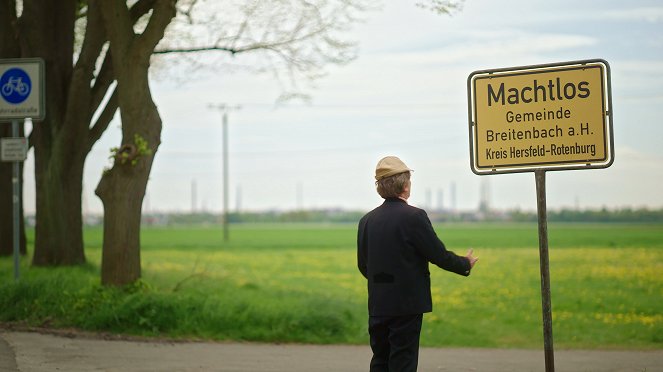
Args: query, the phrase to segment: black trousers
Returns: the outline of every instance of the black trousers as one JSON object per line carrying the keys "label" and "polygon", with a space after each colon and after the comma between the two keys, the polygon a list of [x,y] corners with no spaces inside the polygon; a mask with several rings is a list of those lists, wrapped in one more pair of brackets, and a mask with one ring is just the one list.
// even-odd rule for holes
{"label": "black trousers", "polygon": [[399,316],[369,316],[369,325],[370,343],[373,355],[370,365],[370,372],[416,372],[418,363],[419,341],[422,323],[423,314],[415,314],[417,315]]}

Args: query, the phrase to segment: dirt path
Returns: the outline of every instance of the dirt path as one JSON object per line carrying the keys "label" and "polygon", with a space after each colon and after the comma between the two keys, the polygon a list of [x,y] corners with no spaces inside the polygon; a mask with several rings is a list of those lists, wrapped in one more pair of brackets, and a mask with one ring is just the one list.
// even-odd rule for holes
{"label": "dirt path", "polygon": [[[126,372],[165,371],[288,372],[343,372],[366,371],[371,353],[367,346],[328,345],[284,345],[241,343],[186,342],[159,342],[107,340],[90,337],[67,337],[30,332],[0,331],[0,371],[14,372],[69,371],[121,371]],[[437,371],[485,371],[495,372],[510,371],[519,372],[544,370],[543,352],[536,350],[456,349],[422,348],[420,356],[420,372]],[[557,371],[632,371],[645,372],[663,371],[663,350],[651,351],[574,351],[555,351],[555,365]]]}

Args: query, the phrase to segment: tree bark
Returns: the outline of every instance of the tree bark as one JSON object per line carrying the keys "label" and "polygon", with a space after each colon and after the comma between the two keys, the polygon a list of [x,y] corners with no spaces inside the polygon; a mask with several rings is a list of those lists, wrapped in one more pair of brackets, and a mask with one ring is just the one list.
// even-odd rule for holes
{"label": "tree bark", "polygon": [[[14,244],[13,235],[14,220],[13,211],[13,186],[12,182],[13,174],[13,169],[12,162],[0,162],[0,256],[12,256]],[[22,202],[23,196],[19,195],[20,204],[19,221],[19,251],[22,256],[27,254],[24,217]],[[11,124],[7,123],[0,123],[0,138],[5,137],[11,137]],[[23,184],[23,163],[19,164],[19,176],[22,192]],[[23,135],[22,128],[19,135]]]}
{"label": "tree bark", "polygon": [[[11,162],[0,162],[0,256],[9,256],[13,255],[13,228],[14,224],[13,207],[13,194],[12,185],[13,169]],[[16,58],[20,57],[20,49],[18,38],[17,20],[15,0],[0,0],[0,58]],[[21,162],[19,175],[20,173],[21,188],[19,197],[21,208],[19,222],[19,250],[22,255],[27,254],[22,197],[23,182],[23,165]],[[11,137],[11,123],[0,123],[0,138],[7,137]],[[21,135],[23,135],[23,124],[21,121]]]}
{"label": "tree bark", "polygon": [[[90,1],[87,5],[87,23],[82,46],[75,65],[71,64],[74,53],[74,22],[82,0],[60,0],[56,2],[46,2],[39,0],[24,0],[21,18],[16,19],[16,0],[0,0],[0,57],[39,57],[45,59],[46,75],[46,118],[41,122],[35,122],[29,139],[35,155],[36,205],[35,250],[32,264],[39,266],[72,265],[85,263],[81,201],[83,173],[86,156],[108,126],[118,108],[118,96],[116,90],[105,103],[104,98],[115,79],[110,53],[103,54],[103,47],[107,40],[105,29],[98,2]],[[4,249],[5,228],[11,229],[11,224],[6,223],[5,211],[11,213],[11,204],[5,209],[5,196],[11,196],[11,188],[9,193],[2,191],[3,183],[0,189],[0,249]],[[152,1],[140,0],[131,9],[130,22],[134,23],[151,9]],[[8,177],[0,165],[0,182]],[[92,123],[93,114],[102,108],[96,122]],[[96,65],[104,57],[102,66],[97,72]],[[8,178],[6,184],[12,186]]]}
{"label": "tree bark", "polygon": [[[103,47],[107,40],[99,7],[90,3],[87,12],[87,23],[83,43],[75,65],[71,63],[74,47],[74,23],[79,0],[71,0],[46,3],[26,0],[21,22],[24,54],[43,57],[46,62],[47,112],[45,120],[34,125],[32,139],[35,149],[35,164],[37,220],[33,265],[41,266],[81,264],[85,262],[81,197],[85,160],[92,147],[109,124],[118,105],[116,95],[111,95],[96,122],[92,124],[93,114],[101,107],[103,99],[113,81],[113,71],[109,54],[103,55]],[[97,61],[104,57],[104,63],[95,76]]]}
{"label": "tree bark", "polygon": [[[35,151],[36,203],[37,208],[34,265],[66,265],[86,262],[83,247],[81,200],[83,167],[88,153],[110,122],[118,106],[122,117],[123,144],[131,144],[137,138],[147,141],[148,150],[138,158],[135,165],[118,162],[102,178],[96,191],[102,200],[106,213],[102,282],[112,284],[125,284],[140,277],[139,235],[141,207],[153,159],[160,142],[161,120],[150,93],[147,75],[150,58],[175,14],[176,0],[63,0],[54,1],[23,0],[23,13],[16,22],[16,0],[0,0],[0,51],[9,41],[18,42],[21,57],[42,57],[46,63],[46,119],[35,124],[29,140]],[[302,0],[274,6],[295,10],[300,21],[313,17],[314,21],[281,26],[281,13],[259,12],[256,21],[264,21],[265,27],[257,27],[254,36],[246,26],[253,17],[253,5],[269,9],[267,2],[254,2],[245,12],[246,19],[238,28],[230,26],[232,37],[223,32],[219,39],[230,42],[228,48],[213,44],[212,49],[225,51],[233,54],[257,50],[273,53],[287,71],[313,78],[325,63],[343,63],[352,59],[352,45],[337,39],[333,36],[354,21],[353,13],[363,7],[346,0],[330,5],[329,11],[323,13],[316,5]],[[80,52],[74,48],[74,33],[77,10],[86,9],[87,30]],[[100,106],[114,80],[118,84],[104,108]],[[190,1],[181,9],[188,17],[197,1]],[[103,46],[110,41],[110,51],[103,55]],[[198,37],[198,27],[193,27],[190,36]],[[315,46],[313,52],[305,45],[300,44],[305,41]],[[96,122],[91,123],[94,112],[101,112]],[[72,67],[72,56],[78,55],[77,63]],[[209,50],[194,47],[183,50]],[[279,69],[280,64],[273,65],[267,68]],[[100,70],[95,68],[100,63],[104,59]]]}
{"label": "tree bark", "polygon": [[[81,207],[82,175],[88,144],[80,139],[88,123],[68,117],[72,109],[69,105],[73,70],[72,61],[74,37],[74,25],[77,6],[77,0],[63,0],[55,2],[46,2],[35,0],[26,0],[19,24],[23,57],[40,57],[45,60],[46,98],[46,118],[41,122],[35,122],[31,138],[35,152],[36,206],[35,249],[32,264],[39,266],[80,264],[85,262],[83,245]],[[90,109],[85,107],[83,113]]]}
{"label": "tree bark", "polygon": [[[175,2],[171,0],[154,0],[140,1],[136,6],[148,4],[152,6],[152,12],[148,24],[141,35],[134,34],[130,13],[124,2],[116,0],[96,0],[89,2],[98,4],[101,8],[115,68],[119,108],[122,120],[122,149],[124,145],[134,146],[139,149],[128,161],[122,161],[117,156],[112,168],[104,173],[95,191],[102,201],[104,208],[104,231],[102,261],[102,284],[119,286],[132,283],[141,277],[140,252],[140,225],[143,199],[154,157],[160,143],[162,122],[151,96],[148,78],[149,61],[154,49],[163,36],[165,29],[175,15]],[[140,145],[141,140],[146,141],[146,148]]]}

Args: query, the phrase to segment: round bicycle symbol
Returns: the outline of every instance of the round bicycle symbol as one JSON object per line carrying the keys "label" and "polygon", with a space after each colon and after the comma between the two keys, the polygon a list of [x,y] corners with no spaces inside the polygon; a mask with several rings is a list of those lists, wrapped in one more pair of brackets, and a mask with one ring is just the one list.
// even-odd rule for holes
{"label": "round bicycle symbol", "polygon": [[10,68],[0,77],[0,94],[6,101],[13,104],[17,104],[21,103],[27,99],[31,91],[31,80],[27,73],[23,70],[18,68]]}

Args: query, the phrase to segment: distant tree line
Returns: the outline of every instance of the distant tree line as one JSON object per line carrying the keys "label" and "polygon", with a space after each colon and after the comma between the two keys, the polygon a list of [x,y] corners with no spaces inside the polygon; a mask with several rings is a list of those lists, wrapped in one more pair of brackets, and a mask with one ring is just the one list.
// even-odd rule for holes
{"label": "distant tree line", "polygon": [[286,212],[278,212],[274,211],[266,212],[234,213],[229,214],[229,223],[295,223],[308,222],[331,223],[357,223],[365,212],[334,210],[302,210]]}
{"label": "distant tree line", "polygon": [[[347,223],[352,224],[357,223],[366,211],[353,211],[337,209],[322,209],[318,210],[237,212],[229,213],[229,220],[230,224],[249,223]],[[548,210],[548,222],[590,222],[613,223],[663,223],[663,209],[633,208],[610,209],[603,208],[580,210],[570,209]],[[433,222],[537,222],[537,213],[532,211],[511,210],[513,211],[462,211],[429,211],[429,216]],[[219,213],[203,212],[197,213],[155,213],[143,215],[143,224],[148,225],[221,225],[222,217]],[[102,223],[99,219],[92,224]]]}
{"label": "distant tree line", "polygon": [[[663,222],[663,208],[659,209],[637,208],[638,209],[628,208],[612,209],[602,208],[598,209],[577,210],[573,209],[549,210],[547,213],[548,221],[553,222],[617,222],[650,223],[659,223]],[[537,214],[533,212],[512,211],[508,213],[510,220],[518,222],[533,221],[537,221]]]}
{"label": "distant tree line", "polygon": [[[364,213],[359,211],[348,211],[333,209],[328,210],[314,210],[280,211],[240,212],[235,212],[229,213],[228,220],[230,224],[247,223],[357,223]],[[199,213],[159,213],[147,214],[143,216],[143,223],[146,225],[216,225],[222,223],[222,215],[216,213],[203,212]]]}

